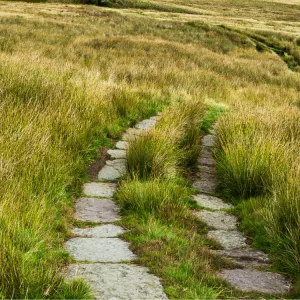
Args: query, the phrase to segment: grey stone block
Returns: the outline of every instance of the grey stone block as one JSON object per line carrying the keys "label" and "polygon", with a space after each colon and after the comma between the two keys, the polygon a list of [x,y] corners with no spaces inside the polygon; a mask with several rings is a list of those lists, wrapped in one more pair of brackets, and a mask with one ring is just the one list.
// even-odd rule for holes
{"label": "grey stone block", "polygon": [[72,233],[82,237],[86,237],[103,238],[116,237],[127,231],[122,228],[122,227],[111,224],[106,224],[104,225],[87,228],[74,228],[72,229]]}
{"label": "grey stone block", "polygon": [[200,206],[216,210],[224,209],[228,209],[232,208],[232,205],[225,203],[222,199],[208,195],[203,194],[193,195],[194,200],[200,205]]}
{"label": "grey stone block", "polygon": [[199,218],[210,226],[214,227],[215,229],[228,230],[236,230],[237,228],[237,218],[234,216],[225,212],[221,211],[212,211],[202,210],[200,211],[195,213]]}
{"label": "grey stone block", "polygon": [[121,239],[115,238],[83,238],[79,237],[77,238],[73,238],[69,240],[65,243],[65,248],[76,261],[101,262],[114,262],[131,261],[137,258],[136,257],[129,248],[129,244]]}
{"label": "grey stone block", "polygon": [[83,185],[83,192],[86,196],[99,197],[112,197],[114,194],[116,190],[117,186],[115,183],[109,183],[95,182],[91,182]]}
{"label": "grey stone block", "polygon": [[213,231],[209,231],[207,236],[213,239],[214,239],[221,244],[222,247],[226,250],[236,249],[248,246],[245,244],[246,239],[243,235],[243,234],[237,231],[216,230]]}
{"label": "grey stone block", "polygon": [[118,214],[119,208],[113,200],[109,199],[87,198],[81,198],[75,201],[75,213],[74,217],[78,220],[82,221],[95,222],[106,223],[110,222],[114,222],[120,219],[120,217]]}
{"label": "grey stone block", "polygon": [[167,297],[163,291],[162,285],[157,277],[149,273],[147,268],[135,265],[121,264],[99,264],[97,263],[93,264],[74,264],[69,266],[67,270],[67,279],[84,278],[90,285],[95,298],[101,300],[111,300],[115,299],[122,300],[140,300],[157,299],[166,300]]}
{"label": "grey stone block", "polygon": [[247,292],[257,292],[269,294],[283,294],[287,293],[290,289],[290,282],[285,279],[282,275],[274,273],[269,272],[252,270],[242,269],[235,269],[231,270],[224,270],[220,272],[219,276],[228,282],[235,288],[242,291]]}

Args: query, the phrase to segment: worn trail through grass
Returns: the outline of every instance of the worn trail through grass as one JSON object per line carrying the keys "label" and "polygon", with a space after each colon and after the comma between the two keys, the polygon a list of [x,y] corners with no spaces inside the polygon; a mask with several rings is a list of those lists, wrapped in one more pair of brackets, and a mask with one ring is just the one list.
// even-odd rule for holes
{"label": "worn trail through grass", "polygon": [[65,247],[74,259],[74,263],[68,266],[67,273],[68,280],[75,280],[81,278],[85,279],[89,285],[93,296],[98,299],[167,299],[159,280],[156,276],[150,274],[147,268],[133,264],[138,258],[129,248],[129,244],[118,237],[127,230],[114,224],[116,222],[120,220],[119,211],[119,207],[112,199],[117,187],[117,181],[126,173],[126,151],[128,147],[128,141],[135,138],[154,126],[158,117],[151,117],[150,119],[144,120],[137,124],[135,128],[129,128],[123,136],[123,140],[119,141],[116,145],[116,149],[112,149],[107,152],[111,155],[111,160],[107,160],[105,165],[99,173],[98,177],[99,181],[91,182],[84,184],[83,189],[83,196],[75,201],[75,213],[74,218],[79,222],[81,222],[81,226],[72,229],[73,237],[65,243]]}
{"label": "worn trail through grass", "polygon": [[195,214],[209,226],[208,236],[216,241],[222,246],[223,250],[216,250],[218,254],[227,258],[231,259],[234,265],[233,269],[221,270],[218,275],[229,283],[233,287],[238,290],[245,292],[263,293],[275,295],[288,293],[291,288],[291,283],[283,276],[279,274],[266,271],[270,268],[268,255],[262,252],[249,247],[246,242],[246,237],[238,230],[238,221],[236,217],[230,213],[230,208],[234,207],[216,196],[216,192],[217,182],[215,166],[216,164],[213,153],[213,149],[215,142],[215,131],[213,130],[202,138],[202,147],[198,166],[200,171],[194,180],[193,186],[202,192],[193,196],[194,199],[202,209]]}

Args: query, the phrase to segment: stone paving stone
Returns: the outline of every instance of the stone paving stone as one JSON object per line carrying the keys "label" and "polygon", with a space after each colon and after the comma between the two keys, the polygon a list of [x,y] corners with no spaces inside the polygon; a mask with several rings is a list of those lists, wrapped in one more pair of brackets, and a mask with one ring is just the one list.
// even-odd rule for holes
{"label": "stone paving stone", "polygon": [[113,167],[118,170],[118,171],[124,175],[126,171],[126,159],[117,159],[113,160],[108,160],[106,161],[106,165]]}
{"label": "stone paving stone", "polygon": [[111,224],[107,224],[103,225],[89,228],[74,228],[72,229],[72,233],[82,237],[87,237],[102,238],[117,237],[127,231],[122,228],[122,227]]}
{"label": "stone paving stone", "polygon": [[112,197],[114,194],[116,190],[117,186],[115,183],[109,183],[95,182],[91,182],[83,185],[83,192],[86,196],[101,197]]}
{"label": "stone paving stone", "polygon": [[137,258],[136,257],[129,248],[129,243],[126,242],[118,238],[85,238],[80,237],[76,238],[69,239],[65,244],[65,248],[76,261],[101,262],[114,262],[131,261]]}
{"label": "stone paving stone", "polygon": [[245,247],[247,246],[245,242],[246,238],[243,236],[241,232],[237,231],[216,230],[214,230],[208,232],[208,237],[215,239],[225,250],[229,250],[234,249]]}
{"label": "stone paving stone", "polygon": [[148,269],[140,266],[124,264],[102,264],[96,263],[94,264],[75,264],[68,266],[67,273],[67,277],[69,280],[77,278],[84,278],[91,287],[95,299],[104,300],[138,300],[159,299],[164,300],[168,299],[163,290],[161,283],[157,277],[148,273]]}
{"label": "stone paving stone", "polygon": [[234,216],[225,212],[221,211],[212,211],[202,210],[195,213],[199,218],[210,226],[214,227],[215,229],[228,230],[236,230],[237,228],[237,218]]}
{"label": "stone paving stone", "polygon": [[244,269],[235,269],[231,270],[225,270],[221,271],[219,275],[225,280],[230,283],[233,287],[239,290],[246,292],[258,292],[270,294],[284,294],[288,292],[290,288],[290,284],[282,275],[274,273],[261,271],[252,270]]}
{"label": "stone paving stone", "polygon": [[75,201],[75,213],[74,215],[75,219],[82,221],[95,222],[99,222],[103,223],[114,222],[120,219],[120,217],[118,214],[119,208],[113,200],[109,199],[87,198],[81,198]]}
{"label": "stone paving stone", "polygon": [[126,151],[124,150],[115,149],[111,149],[106,152],[113,158],[116,159],[125,159],[126,157]]}
{"label": "stone paving stone", "polygon": [[216,164],[216,163],[215,159],[212,158],[202,157],[198,160],[198,163],[201,165],[211,166],[215,166]]}
{"label": "stone paving stone", "polygon": [[216,182],[209,179],[201,179],[197,180],[192,184],[194,188],[199,189],[200,191],[200,192],[208,194],[215,194],[216,192]]}
{"label": "stone paving stone", "polygon": [[98,179],[101,180],[105,180],[114,181],[119,179],[125,174],[123,174],[118,170],[111,166],[107,166],[106,164],[100,171],[98,175]]}
{"label": "stone paving stone", "polygon": [[214,156],[213,151],[211,147],[202,147],[201,149],[201,153],[200,157],[203,158],[214,158]]}
{"label": "stone paving stone", "polygon": [[205,147],[213,147],[215,142],[215,136],[211,135],[207,135],[203,137],[202,140],[202,145]]}
{"label": "stone paving stone", "polygon": [[156,122],[156,120],[151,119],[147,119],[142,121],[138,123],[137,123],[135,127],[138,129],[148,130],[153,128],[155,126]]}
{"label": "stone paving stone", "polygon": [[122,140],[129,142],[133,141],[138,138],[138,136],[134,134],[132,134],[124,133],[122,136]]}
{"label": "stone paving stone", "polygon": [[98,175],[98,179],[101,180],[116,180],[120,178],[126,174],[126,160],[124,159],[116,159],[114,160],[108,160],[106,161],[106,165],[101,169]]}
{"label": "stone paving stone", "polygon": [[194,200],[200,205],[200,206],[216,210],[225,209],[229,209],[233,207],[232,205],[225,203],[222,199],[215,197],[203,194],[193,195]]}
{"label": "stone paving stone", "polygon": [[215,181],[216,181],[216,170],[214,166],[200,165],[198,167],[199,169],[199,173],[197,174],[199,177],[203,176],[204,173],[204,177],[210,178]]}
{"label": "stone paving stone", "polygon": [[117,149],[126,150],[128,149],[128,144],[129,146],[128,142],[124,141],[118,141],[115,146],[116,146]]}
{"label": "stone paving stone", "polygon": [[235,249],[233,250],[221,250],[215,251],[220,255],[225,256],[230,258],[241,259],[250,260],[254,260],[265,263],[269,262],[269,259],[267,254],[261,251],[252,249]]}

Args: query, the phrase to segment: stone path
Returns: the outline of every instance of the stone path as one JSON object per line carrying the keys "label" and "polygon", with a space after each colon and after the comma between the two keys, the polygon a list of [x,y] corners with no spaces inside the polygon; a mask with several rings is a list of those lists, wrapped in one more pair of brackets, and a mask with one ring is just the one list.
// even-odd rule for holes
{"label": "stone path", "polygon": [[215,161],[213,153],[213,149],[215,141],[214,131],[212,129],[211,133],[202,138],[202,145],[201,154],[198,163],[199,171],[193,183],[195,188],[200,190],[200,194],[194,195],[194,199],[199,205],[203,209],[195,213],[199,218],[207,224],[209,229],[208,236],[216,241],[225,249],[217,251],[218,254],[226,257],[232,260],[239,268],[228,270],[222,270],[218,275],[225,280],[236,289],[246,292],[257,292],[269,294],[284,294],[290,291],[291,285],[289,281],[282,275],[266,271],[266,268],[270,267],[268,256],[264,253],[260,251],[252,249],[246,244],[246,238],[238,229],[238,221],[235,216],[225,211],[233,207],[216,196],[216,187],[217,183],[216,178]]}
{"label": "stone path", "polygon": [[[139,122],[134,128],[129,128],[122,137],[122,140],[116,143],[116,149],[107,150],[112,159],[106,161],[106,165],[101,169],[98,175],[99,182],[91,182],[84,184],[83,189],[84,196],[75,201],[75,211],[74,218],[79,221],[87,222],[87,226],[83,228],[73,228],[72,233],[76,236],[65,242],[65,248],[70,254],[76,262],[68,266],[66,273],[67,280],[78,278],[84,278],[89,284],[96,299],[167,299],[159,279],[155,276],[149,273],[149,269],[133,264],[137,258],[129,248],[130,244],[117,237],[126,231],[122,227],[112,224],[120,219],[118,205],[114,202],[112,198],[117,189],[117,182],[126,172],[126,151],[129,145],[128,143],[146,131],[154,127],[159,116]],[[89,222],[92,224],[99,223],[94,227],[89,226]]]}

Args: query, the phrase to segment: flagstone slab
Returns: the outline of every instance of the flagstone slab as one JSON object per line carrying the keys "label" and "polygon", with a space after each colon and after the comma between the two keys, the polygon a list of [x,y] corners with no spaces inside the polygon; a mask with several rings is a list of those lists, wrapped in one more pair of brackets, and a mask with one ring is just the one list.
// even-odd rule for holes
{"label": "flagstone slab", "polygon": [[156,120],[150,119],[146,119],[142,121],[138,123],[137,123],[135,127],[138,129],[147,130],[152,129],[155,125],[156,124]]}
{"label": "flagstone slab", "polygon": [[145,300],[152,299],[159,300],[164,300],[168,299],[164,292],[161,283],[157,277],[149,273],[147,268],[130,264],[102,264],[97,263],[93,264],[73,264],[67,267],[67,276],[69,280],[77,278],[83,278],[87,281],[91,288],[95,299],[104,300]]}
{"label": "flagstone slab", "polygon": [[106,224],[104,225],[87,228],[74,228],[72,229],[72,233],[77,235],[81,237],[86,237],[103,238],[116,237],[126,232],[122,227],[111,224]]}
{"label": "flagstone slab", "polygon": [[82,221],[102,223],[114,222],[120,220],[119,211],[120,210],[113,200],[109,199],[89,198],[81,198],[75,201],[75,213],[74,215],[75,219]]}
{"label": "flagstone slab", "polygon": [[113,160],[108,160],[106,161],[106,165],[113,167],[118,170],[122,173],[124,174],[126,171],[126,159],[117,159]]}
{"label": "flagstone slab", "polygon": [[204,177],[212,179],[214,181],[216,181],[216,170],[215,166],[200,165],[198,166],[199,170],[199,173],[197,174],[200,178],[202,174],[203,178]]}
{"label": "flagstone slab", "polygon": [[215,138],[216,140],[215,136],[210,134],[211,135],[205,135],[202,139],[202,145],[205,147],[213,147],[215,143]]}
{"label": "flagstone slab", "polygon": [[192,184],[194,188],[195,188],[201,191],[200,192],[208,194],[215,194],[216,192],[216,187],[217,185],[215,180],[207,179],[200,179],[193,182],[195,183]]}
{"label": "flagstone slab", "polygon": [[101,262],[116,262],[131,261],[136,259],[136,257],[129,248],[129,243],[126,242],[118,238],[85,238],[80,237],[76,238],[69,239],[65,244],[65,248],[76,261]]}
{"label": "flagstone slab", "polygon": [[246,292],[257,292],[271,294],[284,294],[289,292],[290,288],[290,282],[285,279],[282,275],[274,273],[262,271],[253,270],[245,269],[234,269],[232,270],[222,270],[219,275],[236,289]]}
{"label": "flagstone slab", "polygon": [[116,191],[117,185],[116,183],[111,183],[95,182],[91,182],[83,185],[83,194],[87,195],[85,196],[100,197],[112,197]]}
{"label": "flagstone slab", "polygon": [[229,204],[225,203],[222,199],[212,196],[204,194],[198,194],[193,196],[194,199],[200,206],[216,210],[225,209],[229,209],[233,207],[231,204]]}
{"label": "flagstone slab", "polygon": [[265,263],[269,262],[269,259],[267,254],[261,251],[252,249],[236,249],[232,250],[221,250],[215,251],[220,255],[225,256],[231,258],[247,260],[254,260]]}
{"label": "flagstone slab", "polygon": [[106,164],[100,171],[98,175],[98,179],[100,180],[104,180],[115,181],[121,178],[124,174],[123,172],[123,174],[118,170],[111,166],[107,166]]}
{"label": "flagstone slab", "polygon": [[202,210],[195,213],[199,218],[210,226],[216,228],[214,229],[229,230],[236,230],[237,228],[237,218],[234,216],[225,212],[221,211],[212,211]]}
{"label": "flagstone slab", "polygon": [[214,158],[213,149],[210,147],[202,147],[201,149],[201,153],[200,157],[203,158]]}
{"label": "flagstone slab", "polygon": [[246,239],[241,232],[237,231],[216,230],[214,230],[208,232],[208,237],[214,239],[226,250],[236,249],[246,247]]}
{"label": "flagstone slab", "polygon": [[126,150],[127,150],[129,145],[128,142],[124,141],[118,141],[115,146],[116,146],[117,149]]}
{"label": "flagstone slab", "polygon": [[113,158],[116,159],[125,159],[126,157],[126,152],[125,150],[115,149],[111,149],[106,152]]}

